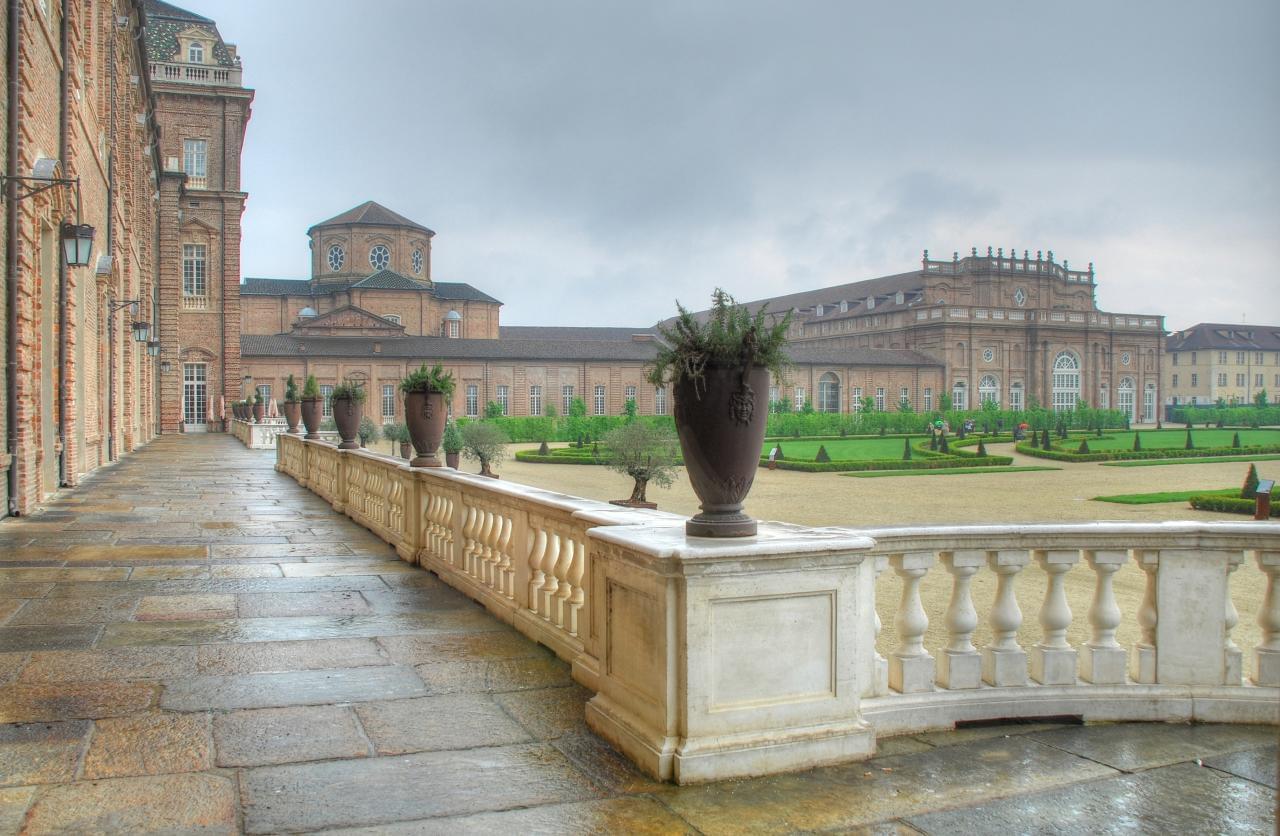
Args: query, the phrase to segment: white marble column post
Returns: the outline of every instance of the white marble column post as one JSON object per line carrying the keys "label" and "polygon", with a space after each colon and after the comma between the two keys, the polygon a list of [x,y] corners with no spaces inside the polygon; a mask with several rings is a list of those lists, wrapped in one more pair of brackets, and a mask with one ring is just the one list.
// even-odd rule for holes
{"label": "white marble column post", "polygon": [[1076,650],[1067,642],[1066,634],[1072,620],[1072,613],[1067,600],[1064,587],[1065,573],[1080,560],[1079,550],[1036,550],[1034,554],[1037,562],[1047,575],[1046,593],[1039,616],[1042,633],[1041,641],[1031,649],[1031,675],[1034,680],[1044,685],[1067,685],[1076,683]]}
{"label": "white marble column post", "polygon": [[991,643],[982,649],[983,681],[992,686],[1024,686],[1027,681],[1027,655],[1015,638],[1022,621],[1022,613],[1018,605],[1014,589],[1015,578],[1029,563],[1029,553],[1019,549],[988,552],[988,565],[998,575],[996,599],[990,617],[993,636]]}
{"label": "white marble column post", "polygon": [[1255,553],[1258,567],[1266,576],[1266,588],[1263,603],[1258,616],[1258,622],[1261,628],[1261,641],[1256,650],[1256,670],[1254,681],[1259,686],[1280,686],[1280,596],[1276,593],[1277,579],[1280,574],[1280,551],[1259,551]]}
{"label": "white marble column post", "polygon": [[973,575],[987,562],[987,552],[983,550],[958,550],[953,552],[944,552],[940,556],[944,566],[953,577],[953,587],[949,605],[945,615],[949,636],[949,644],[938,656],[938,683],[941,687],[953,690],[979,688],[982,681],[982,658],[970,639],[979,622],[972,599],[970,586]]}
{"label": "white marble column post", "polygon": [[890,562],[903,584],[902,598],[895,620],[895,628],[900,642],[889,658],[889,683],[891,688],[903,694],[934,690],[934,658],[923,648],[923,637],[928,627],[929,621],[921,602],[919,591],[920,581],[937,560],[932,551],[890,555]]}
{"label": "white marble column post", "polygon": [[1114,595],[1113,577],[1129,558],[1128,550],[1090,550],[1085,552],[1085,557],[1096,576],[1095,592],[1089,614],[1091,637],[1082,650],[1081,678],[1094,684],[1124,684],[1126,677],[1126,653],[1116,640],[1115,635],[1123,616]]}

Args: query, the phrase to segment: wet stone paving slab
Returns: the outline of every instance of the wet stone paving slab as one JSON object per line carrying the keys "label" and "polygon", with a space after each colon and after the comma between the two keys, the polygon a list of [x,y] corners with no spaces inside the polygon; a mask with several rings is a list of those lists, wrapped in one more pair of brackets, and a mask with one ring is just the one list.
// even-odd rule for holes
{"label": "wet stone paving slab", "polygon": [[40,515],[0,522],[0,833],[245,833],[316,832],[383,834],[526,833],[1149,833],[1272,833],[1275,826],[1277,738],[1271,727],[1154,725],[1011,725],[887,738],[873,760],[777,776],[688,787],[656,783],[588,729],[584,717],[590,692],[574,682],[567,665],[425,571],[397,559],[386,544],[274,469],[274,453],[247,450],[227,435],[163,436],[50,503]]}

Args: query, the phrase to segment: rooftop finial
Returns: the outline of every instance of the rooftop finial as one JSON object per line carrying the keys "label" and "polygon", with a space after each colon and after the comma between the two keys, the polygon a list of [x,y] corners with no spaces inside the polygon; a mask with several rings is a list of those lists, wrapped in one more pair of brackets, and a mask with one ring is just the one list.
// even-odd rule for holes
{"label": "rooftop finial", "polygon": [[1052,263],[1054,260],[1054,254],[1052,250],[1048,250],[1048,260]]}
{"label": "rooftop finial", "polygon": [[1041,250],[1037,250],[1037,262],[1043,261],[1042,260],[1042,252]]}
{"label": "rooftop finial", "polygon": [[1064,259],[1063,265],[1063,269],[1065,270],[1069,270],[1069,263],[1067,259]]}
{"label": "rooftop finial", "polygon": [[977,248],[975,245],[973,248],[972,246],[971,253],[972,257],[977,257],[978,253]]}
{"label": "rooftop finial", "polygon": [[1025,261],[1029,260],[1029,250],[1025,249],[1024,250],[1023,260]]}
{"label": "rooftop finial", "polygon": [[953,263],[957,263],[959,260],[958,251],[953,251]]}
{"label": "rooftop finial", "polygon": [[1004,248],[1001,247],[997,248],[997,257],[1002,258],[1003,258],[1003,249]]}
{"label": "rooftop finial", "polygon": [[993,252],[991,246],[987,246],[987,256],[988,258],[992,257]]}
{"label": "rooftop finial", "polygon": [[1092,277],[1094,273],[1094,263],[1089,261],[1088,266],[1088,274]]}

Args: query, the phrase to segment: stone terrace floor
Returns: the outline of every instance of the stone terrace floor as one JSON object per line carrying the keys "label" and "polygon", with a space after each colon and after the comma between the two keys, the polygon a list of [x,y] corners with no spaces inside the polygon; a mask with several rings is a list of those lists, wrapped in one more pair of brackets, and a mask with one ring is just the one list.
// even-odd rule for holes
{"label": "stone terrace floor", "polygon": [[388,546],[273,469],[274,455],[248,451],[229,436],[164,436],[51,504],[43,515],[0,522],[0,832],[285,832],[367,828],[366,833],[789,832],[1274,832],[1277,730],[1267,727],[1022,724],[886,739],[874,761],[761,779],[682,788],[650,782],[584,726],[583,705],[589,694],[571,681],[567,666],[422,570],[398,561]]}

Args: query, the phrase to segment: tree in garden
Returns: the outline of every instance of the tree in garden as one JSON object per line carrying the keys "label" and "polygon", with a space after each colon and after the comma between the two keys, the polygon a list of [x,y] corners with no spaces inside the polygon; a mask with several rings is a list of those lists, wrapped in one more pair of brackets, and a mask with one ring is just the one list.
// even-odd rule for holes
{"label": "tree in garden", "polygon": [[1189,426],[1186,432],[1185,449],[1190,450],[1194,449],[1194,444],[1192,436],[1191,430]]}
{"label": "tree in garden", "polygon": [[940,434],[939,445],[939,452],[946,454],[950,454],[949,444],[945,434]]}
{"label": "tree in garden", "polygon": [[976,452],[977,457],[986,457],[988,454],[983,440],[980,437]]}
{"label": "tree in garden", "polygon": [[547,401],[543,407],[543,413],[545,417],[553,419],[558,416],[558,410],[553,402]]}
{"label": "tree in garden", "polygon": [[780,442],[776,446],[777,451],[776,460],[783,460],[785,457]]}
{"label": "tree in garden", "polygon": [[628,422],[634,421],[638,414],[638,407],[636,398],[627,398],[624,407],[624,414]]}
{"label": "tree in garden", "polygon": [[1255,464],[1250,464],[1243,486],[1241,493],[1241,498],[1246,499],[1255,499],[1259,480]]}
{"label": "tree in garden", "polygon": [[830,462],[831,458],[825,448],[825,444],[820,446],[815,457],[815,461],[821,463]]}
{"label": "tree in garden", "polygon": [[1052,449],[1048,428],[1042,431],[1041,445],[1042,449],[1047,451]]}
{"label": "tree in garden", "polygon": [[939,395],[939,410],[944,413],[951,411],[953,404],[950,393],[944,392]]}
{"label": "tree in garden", "polygon": [[1087,438],[1082,438],[1079,446],[1077,449],[1077,454],[1087,454],[1091,452],[1087,442]]}
{"label": "tree in garden", "polygon": [[1142,450],[1142,447],[1140,437],[1140,433],[1135,432],[1134,436],[1133,451],[1137,452]]}
{"label": "tree in garden", "polygon": [[447,454],[451,454],[455,455],[460,453],[464,446],[464,441],[460,430],[456,422],[450,420],[446,426],[442,439],[441,446]]}
{"label": "tree in garden", "polygon": [[630,502],[646,503],[646,488],[650,482],[661,487],[669,487],[675,480],[679,449],[678,440],[673,429],[666,425],[632,422],[608,431],[602,438],[605,454],[604,464],[611,470],[631,477],[634,481]]}
{"label": "tree in garden", "polygon": [[358,426],[357,433],[361,446],[367,447],[369,443],[376,441],[380,438],[380,433],[376,424],[367,416],[363,416]]}
{"label": "tree in garden", "polygon": [[485,421],[471,421],[461,428],[463,443],[462,454],[469,460],[477,461],[480,465],[480,475],[496,477],[491,468],[505,458],[508,439],[505,433],[495,424]]}
{"label": "tree in garden", "polygon": [[1233,438],[1231,446],[1234,449],[1238,449],[1241,447],[1241,443],[1239,434],[1240,433],[1236,432],[1233,434]]}
{"label": "tree in garden", "polygon": [[586,416],[586,407],[585,400],[580,397],[574,397],[570,404],[569,417],[580,418]]}
{"label": "tree in garden", "polygon": [[1257,408],[1265,408],[1268,404],[1268,394],[1265,388],[1258,391],[1253,398],[1254,404]]}
{"label": "tree in garden", "polygon": [[550,455],[550,451],[547,443],[544,439],[540,444],[538,451],[538,454],[542,456],[546,456]]}
{"label": "tree in garden", "polygon": [[912,458],[911,439],[909,436],[904,439],[904,449],[902,457],[903,461],[910,461]]}
{"label": "tree in garden", "polygon": [[484,418],[489,419],[496,418],[500,418],[504,416],[504,412],[501,403],[494,401],[489,401],[485,403],[484,412]]}
{"label": "tree in garden", "polygon": [[875,402],[873,396],[868,395],[861,398],[861,404],[862,412],[867,414],[872,413],[875,409]]}

